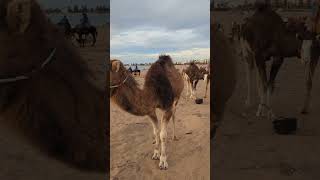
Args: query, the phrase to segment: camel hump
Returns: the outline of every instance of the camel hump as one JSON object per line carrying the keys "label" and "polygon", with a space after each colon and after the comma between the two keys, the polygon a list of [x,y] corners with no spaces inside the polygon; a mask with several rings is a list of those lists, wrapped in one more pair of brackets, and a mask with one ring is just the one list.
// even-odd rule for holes
{"label": "camel hump", "polygon": [[170,56],[165,55],[161,55],[157,61],[151,65],[151,66],[147,73],[145,78],[145,82],[144,86],[146,90],[146,93],[150,93],[150,98],[154,98],[155,100],[159,102],[159,108],[163,109],[167,109],[171,107],[173,103],[174,99],[174,90],[172,86],[173,83],[170,82],[170,78],[172,69],[169,68],[174,68],[174,65]]}
{"label": "camel hump", "polygon": [[168,55],[160,55],[158,60],[155,62],[158,63],[163,66],[163,65],[167,65],[172,66],[174,65],[172,60],[170,56]]}
{"label": "camel hump", "polygon": [[255,4],[256,10],[261,12],[262,11],[271,10],[272,9],[269,3],[261,2],[257,1]]}

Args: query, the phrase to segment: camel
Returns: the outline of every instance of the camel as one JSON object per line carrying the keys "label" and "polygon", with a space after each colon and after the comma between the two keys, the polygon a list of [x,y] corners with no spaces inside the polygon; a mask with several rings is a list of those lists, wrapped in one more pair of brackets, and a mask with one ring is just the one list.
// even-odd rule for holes
{"label": "camel", "polygon": [[211,23],[210,50],[211,57],[210,64],[212,70],[210,74],[212,78],[212,97],[211,95],[212,100],[210,105],[213,109],[212,114],[213,112],[211,123],[212,128],[210,134],[212,139],[215,135],[216,131],[222,121],[225,108],[227,102],[232,95],[234,91],[236,84],[236,58],[234,55],[235,49],[231,45],[227,38],[218,29],[215,24]]}
{"label": "camel", "polygon": [[196,88],[197,85],[199,80],[204,79],[204,75],[200,70],[198,66],[193,62],[191,62],[187,68],[182,71],[183,72],[183,76],[187,83],[187,97],[189,94],[189,90],[190,92],[190,97],[191,99],[195,99],[196,98],[195,94]]}
{"label": "camel", "polygon": [[109,149],[107,147],[107,132],[108,124],[106,120],[107,116],[105,109],[107,100],[104,90],[98,88],[91,82],[93,78],[85,62],[64,37],[63,33],[54,25],[50,23],[38,4],[36,0],[1,0],[0,5],[0,37],[1,41],[0,48],[0,105],[1,127],[13,132],[39,151],[39,156],[46,156],[60,161],[76,169],[106,173],[109,165],[108,160]]}
{"label": "camel", "polygon": [[[259,91],[260,101],[256,115],[259,116],[263,116],[266,110],[269,120],[275,116],[272,111],[271,104],[271,96],[274,89],[274,82],[277,74],[285,58],[290,57],[301,57],[302,37],[308,36],[306,28],[300,24],[286,24],[278,14],[272,10],[270,6],[265,4],[258,4],[255,13],[242,25],[240,43],[241,43],[242,55],[245,57],[247,64],[248,96],[247,95],[246,106],[249,107],[251,103],[251,93],[250,91],[251,87],[251,83],[250,83],[254,67],[257,66],[259,77]],[[272,66],[269,78],[267,78],[266,69],[266,62],[272,59]],[[310,69],[313,69],[314,64],[310,64]]]}
{"label": "camel", "polygon": [[[159,167],[162,171],[168,168],[166,147],[167,141],[167,125],[172,116],[173,128],[173,139],[177,140],[175,133],[175,114],[179,99],[184,87],[184,84],[181,75],[176,68],[175,68],[170,56],[166,55],[161,55],[157,61],[153,63],[147,72],[143,89],[139,88],[137,83],[132,75],[126,69],[120,60],[111,60],[110,68],[110,95],[112,101],[125,111],[137,116],[149,116],[152,125],[155,138],[155,147],[152,159],[156,160],[160,160]],[[160,122],[160,131],[158,125],[158,119],[156,115],[156,107],[163,111],[163,116]],[[161,141],[161,147],[159,148],[160,143]]]}

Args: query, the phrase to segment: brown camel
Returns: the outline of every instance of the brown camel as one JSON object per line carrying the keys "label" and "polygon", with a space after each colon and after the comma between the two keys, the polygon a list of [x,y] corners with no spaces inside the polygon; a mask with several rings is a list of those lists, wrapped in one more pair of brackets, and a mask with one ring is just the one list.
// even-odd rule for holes
{"label": "brown camel", "polygon": [[191,99],[195,99],[196,87],[198,83],[199,80],[204,79],[204,75],[200,70],[198,66],[193,62],[191,62],[188,67],[184,70],[183,71],[185,78],[186,76],[185,80],[187,81],[187,96],[188,96],[190,90],[190,97]]}
{"label": "brown camel", "polygon": [[[301,37],[309,36],[306,27],[295,24],[286,24],[278,14],[272,10],[270,6],[265,4],[257,4],[257,8],[254,14],[242,25],[241,32],[241,42],[242,52],[247,52],[242,54],[247,57],[248,71],[247,75],[248,79],[248,98],[246,103],[248,107],[250,103],[250,90],[251,86],[250,79],[252,76],[253,67],[256,65],[259,74],[260,84],[260,102],[256,116],[262,116],[266,110],[269,118],[274,117],[271,106],[271,96],[274,89],[274,82],[277,74],[283,62],[284,58],[289,57],[296,57],[300,58],[301,54],[302,41]],[[267,78],[266,69],[266,62],[270,60],[272,56],[272,66],[269,78]],[[313,68],[314,64],[310,63],[310,68]]]}
{"label": "brown camel", "polygon": [[[166,55],[161,55],[157,61],[152,64],[146,75],[143,89],[139,88],[137,83],[133,77],[119,60],[111,60],[110,81],[110,92],[112,101],[125,111],[137,116],[149,116],[153,127],[156,142],[155,143],[155,150],[152,159],[156,160],[160,159],[159,167],[164,170],[168,168],[166,148],[167,140],[167,125],[171,117],[173,122],[173,139],[176,139],[175,132],[175,113],[178,102],[184,86],[181,75],[175,67],[170,57]],[[161,109],[164,113],[160,123],[160,131],[158,125],[158,119],[156,115],[156,108]],[[159,150],[160,140],[161,144],[160,151]]]}
{"label": "brown camel", "polygon": [[235,49],[231,45],[228,40],[218,29],[215,24],[211,24],[211,32],[210,41],[211,47],[210,51],[211,57],[210,64],[212,72],[210,73],[212,80],[212,97],[211,95],[212,100],[210,106],[214,108],[212,112],[213,114],[213,120],[211,126],[213,128],[210,133],[211,138],[213,138],[215,134],[217,128],[222,120],[225,107],[228,100],[232,95],[235,88],[236,82],[236,59],[234,55]]}
{"label": "brown camel", "polygon": [[86,64],[65,39],[62,33],[55,26],[51,24],[35,0],[1,0],[0,5],[0,105],[1,126],[9,129],[22,137],[35,147],[52,157],[72,166],[82,169],[106,173],[109,165],[108,158],[107,140],[108,126],[105,108],[107,100],[104,91],[97,88],[90,82],[92,78]]}

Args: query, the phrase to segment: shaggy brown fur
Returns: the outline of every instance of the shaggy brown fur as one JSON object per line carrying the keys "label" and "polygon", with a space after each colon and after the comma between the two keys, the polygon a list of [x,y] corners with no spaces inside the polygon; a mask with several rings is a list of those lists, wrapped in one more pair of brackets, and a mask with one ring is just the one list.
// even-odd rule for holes
{"label": "shaggy brown fur", "polygon": [[[16,131],[39,148],[53,157],[62,160],[70,165],[95,171],[106,172],[108,165],[107,132],[106,109],[105,111],[106,99],[104,93],[88,81],[89,72],[85,63],[66,41],[63,36],[53,25],[49,23],[46,17],[35,0],[1,0],[0,5],[0,79],[22,75],[29,75],[29,79],[0,84],[0,115],[5,121],[0,125],[9,127]],[[53,47],[57,49],[53,59],[43,69],[39,67],[51,52]]]}
{"label": "shaggy brown fur", "polygon": [[211,47],[210,51],[211,57],[210,64],[212,71],[211,70],[212,86],[211,107],[213,107],[212,115],[213,121],[211,121],[211,127],[214,127],[211,131],[211,138],[213,138],[215,134],[217,128],[222,119],[226,103],[233,93],[236,83],[236,61],[235,63],[236,58],[233,56],[235,51],[232,47],[228,40],[218,29],[214,24],[211,24],[211,32],[210,41]]}
{"label": "shaggy brown fur", "polygon": [[[154,129],[154,133],[156,141],[156,147],[153,159],[160,159],[160,163],[159,165],[161,169],[167,169],[167,161],[162,159],[162,155],[166,159],[166,153],[165,146],[167,133],[166,130],[166,126],[172,115],[173,125],[174,125],[173,132],[174,140],[175,138],[175,111],[178,101],[183,90],[183,81],[181,75],[175,67],[170,57],[168,56],[160,56],[156,62],[152,64],[146,75],[143,89],[139,88],[137,83],[130,73],[119,60],[111,60],[110,82],[111,86],[111,99],[124,110],[130,113],[138,116],[142,116],[146,115],[149,116]],[[159,133],[158,120],[155,112],[156,108],[160,108],[165,113],[161,121],[161,130]],[[158,151],[159,141],[161,139],[161,157]]]}

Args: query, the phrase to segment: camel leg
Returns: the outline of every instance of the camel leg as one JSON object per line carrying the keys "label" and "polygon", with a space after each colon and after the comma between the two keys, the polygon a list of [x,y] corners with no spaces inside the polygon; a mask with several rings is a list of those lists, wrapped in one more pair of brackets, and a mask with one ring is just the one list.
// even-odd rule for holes
{"label": "camel leg", "polygon": [[204,98],[208,97],[207,96],[207,91],[209,79],[208,78],[208,74],[205,74],[204,77],[204,82],[206,83],[205,92]]}
{"label": "camel leg", "polygon": [[254,70],[252,65],[248,62],[244,63],[246,64],[246,70],[247,86],[247,98],[245,102],[246,109],[247,109],[251,106],[252,102],[252,97],[251,97],[252,95],[252,91],[251,93],[252,87],[252,82],[253,74],[253,70]]}
{"label": "camel leg", "polygon": [[301,112],[303,114],[308,114],[310,106],[311,92],[313,84],[313,78],[318,61],[318,57],[311,60],[308,67],[308,64],[306,64],[306,71],[305,69],[306,77],[306,92],[304,104],[303,108]]}
{"label": "camel leg", "polygon": [[195,80],[197,81],[191,82],[191,91],[192,89],[191,93],[191,97],[189,98],[195,99],[196,98],[195,93],[196,95],[196,88],[198,81],[199,80]]}
{"label": "camel leg", "polygon": [[166,151],[167,135],[167,125],[172,115],[172,109],[170,109],[165,112],[162,119],[161,120],[160,141],[161,139],[161,151],[159,167],[162,170],[166,170],[168,168],[167,157]]}
{"label": "camel leg", "polygon": [[274,118],[274,115],[272,109],[271,99],[273,92],[274,88],[274,84],[275,80],[280,68],[283,63],[283,58],[275,58],[273,61],[270,73],[270,76],[267,88],[267,102],[266,104],[268,108],[268,119],[270,119]]}
{"label": "camel leg", "polygon": [[173,123],[173,140],[176,141],[179,139],[176,137],[175,130],[175,117],[176,107],[178,103],[178,100],[176,100],[173,105],[172,121]]}
{"label": "camel leg", "polygon": [[154,152],[152,158],[154,160],[159,160],[160,158],[160,153],[159,148],[160,142],[159,144],[160,140],[159,133],[158,120],[155,112],[148,116],[150,117],[153,128],[153,131],[155,139],[155,147]]}
{"label": "camel leg", "polygon": [[189,83],[190,94],[190,98],[193,99],[194,95],[193,82],[192,83],[190,79],[188,83]]}
{"label": "camel leg", "polygon": [[190,95],[189,94],[189,79],[187,75],[185,73],[183,76],[187,86],[186,91],[186,96]]}
{"label": "camel leg", "polygon": [[[259,74],[261,90],[260,99],[260,101],[256,115],[256,116],[260,117],[264,115],[264,111],[266,104],[267,85],[266,67],[265,61],[261,62],[257,62],[258,74]],[[255,59],[258,60],[258,58]],[[262,58],[261,60],[263,60]]]}

